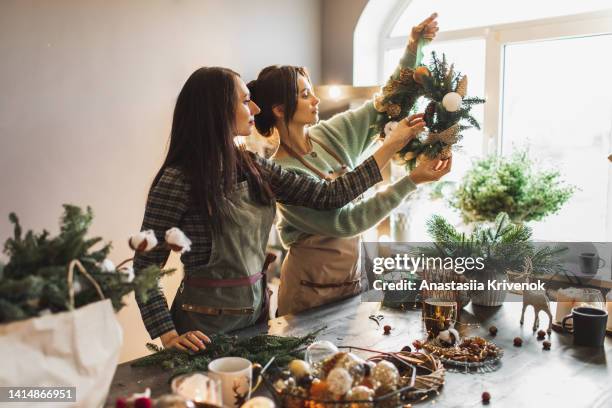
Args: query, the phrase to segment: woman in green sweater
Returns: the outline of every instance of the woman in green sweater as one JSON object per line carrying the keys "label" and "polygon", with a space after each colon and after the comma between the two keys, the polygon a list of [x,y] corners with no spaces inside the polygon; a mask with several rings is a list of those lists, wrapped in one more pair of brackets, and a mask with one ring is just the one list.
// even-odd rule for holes
{"label": "woman in green sweater", "polygon": [[[361,289],[360,275],[357,267],[359,256],[359,234],[377,224],[422,182],[437,180],[450,170],[450,161],[435,160],[422,163],[408,175],[369,199],[349,204],[341,209],[323,212],[292,205],[278,204],[280,216],[278,227],[282,243],[289,250],[282,265],[278,307],[278,315],[293,313],[359,293]],[[276,128],[280,137],[280,146],[272,159],[286,169],[324,179],[333,179],[358,165],[366,152],[375,141],[378,133],[374,126],[378,115],[372,100],[355,110],[348,111],[318,123],[318,99],[313,93],[309,77],[303,68],[290,66],[270,66],[261,71],[257,79],[249,83],[252,99],[261,107],[261,113],[255,116],[256,127],[262,135],[269,136]],[[406,52],[391,79],[397,79],[401,68],[414,68],[422,58],[421,45],[433,39],[438,29],[435,14],[413,28]],[[414,115],[406,119],[415,136],[423,127],[422,115]]]}

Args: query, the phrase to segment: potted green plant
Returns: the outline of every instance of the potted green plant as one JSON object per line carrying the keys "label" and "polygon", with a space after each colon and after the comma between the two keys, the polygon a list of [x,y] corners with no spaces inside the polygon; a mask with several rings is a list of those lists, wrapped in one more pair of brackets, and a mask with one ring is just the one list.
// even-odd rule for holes
{"label": "potted green plant", "polygon": [[508,156],[502,156],[492,155],[477,161],[467,173],[458,187],[451,202],[452,206],[460,210],[464,221],[469,222],[494,221],[499,213],[505,212],[513,223],[520,223],[534,221],[538,221],[551,214],[557,213],[573,194],[575,187],[562,182],[559,170],[538,169],[528,157],[527,151],[523,150]]}
{"label": "potted green plant", "polygon": [[[466,278],[482,283],[487,287],[487,282],[494,279],[499,280],[507,279],[507,270],[520,270],[524,264],[525,258],[529,257],[532,261],[534,273],[553,273],[562,268],[557,256],[567,248],[536,245],[530,241],[532,234],[531,229],[523,224],[512,223],[508,215],[504,213],[499,213],[492,226],[481,224],[476,226],[475,230],[470,234],[461,233],[457,229],[441,216],[435,215],[427,221],[428,232],[434,241],[432,246],[420,248],[420,253],[427,257],[435,257],[456,259],[461,258],[481,258],[484,266],[480,271],[476,268],[464,271]],[[506,298],[507,290],[485,290],[472,291],[471,296],[472,304],[484,306],[500,306]]]}

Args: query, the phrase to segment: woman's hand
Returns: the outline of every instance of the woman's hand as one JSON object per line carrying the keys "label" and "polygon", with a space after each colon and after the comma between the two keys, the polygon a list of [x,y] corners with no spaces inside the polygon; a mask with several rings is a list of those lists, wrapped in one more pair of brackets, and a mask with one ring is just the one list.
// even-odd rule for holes
{"label": "woman's hand", "polygon": [[408,47],[411,52],[416,53],[418,44],[418,42],[421,37],[428,41],[432,41],[435,37],[437,32],[439,31],[438,22],[436,21],[437,13],[432,14],[416,26],[412,28],[409,39]]}
{"label": "woman's hand", "polygon": [[422,113],[418,114],[412,115],[400,121],[396,127],[385,137],[382,145],[373,155],[374,158],[380,170],[382,170],[389,162],[393,155],[403,147],[419,133],[423,130],[425,124]]}
{"label": "woman's hand", "polygon": [[452,157],[445,159],[438,158],[434,159],[426,159],[419,161],[418,165],[412,170],[409,176],[412,181],[416,184],[420,184],[426,182],[437,181],[446,174],[450,172],[452,165]]}
{"label": "woman's hand", "polygon": [[160,338],[164,348],[173,348],[185,351],[190,350],[196,352],[200,350],[204,350],[206,348],[205,343],[209,344],[211,341],[205,334],[197,330],[190,331],[183,334],[179,335],[175,329],[160,336]]}
{"label": "woman's hand", "polygon": [[409,116],[398,122],[397,126],[391,131],[389,135],[385,137],[383,145],[388,144],[393,147],[394,151],[397,152],[418,135],[425,128],[425,123],[423,119],[424,115],[423,113],[417,113]]}

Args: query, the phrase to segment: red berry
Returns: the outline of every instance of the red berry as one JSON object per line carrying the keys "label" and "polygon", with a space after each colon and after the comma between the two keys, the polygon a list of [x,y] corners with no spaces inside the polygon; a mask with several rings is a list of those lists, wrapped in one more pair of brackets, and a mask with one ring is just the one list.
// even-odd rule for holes
{"label": "red berry", "polygon": [[513,341],[514,346],[519,347],[521,347],[523,342],[523,340],[519,337],[515,337]]}
{"label": "red berry", "polygon": [[493,336],[495,336],[497,334],[498,330],[496,326],[491,326],[489,329],[489,333]]}
{"label": "red berry", "polygon": [[141,398],[137,398],[134,402],[134,408],[152,408],[152,402],[151,398],[145,397],[139,397]]}
{"label": "red berry", "polygon": [[127,400],[124,398],[118,398],[116,399],[115,408],[126,408],[128,407]]}
{"label": "red berry", "polygon": [[546,332],[543,330],[539,330],[537,333],[537,337],[539,340],[543,340],[546,336]]}
{"label": "red berry", "polygon": [[385,325],[383,328],[385,336],[386,335],[390,334],[391,330],[392,329],[390,325]]}
{"label": "red berry", "polygon": [[543,344],[543,349],[546,350],[550,350],[551,346],[551,342],[549,341],[544,341]]}
{"label": "red berry", "polygon": [[482,393],[482,402],[486,404],[488,404],[490,401],[491,397],[490,393],[485,391],[485,392]]}

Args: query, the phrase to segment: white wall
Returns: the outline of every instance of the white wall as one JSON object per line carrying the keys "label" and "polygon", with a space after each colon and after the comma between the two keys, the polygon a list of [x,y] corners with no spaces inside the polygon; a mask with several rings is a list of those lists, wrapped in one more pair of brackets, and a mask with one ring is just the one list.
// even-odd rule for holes
{"label": "white wall", "polygon": [[[2,0],[0,8],[0,242],[10,235],[7,214],[16,210],[26,228],[48,229],[55,233],[62,203],[92,206],[96,214],[91,234],[113,241],[112,260],[119,261],[130,255],[125,239],[140,228],[148,187],[163,158],[168,137],[175,98],[188,75],[201,65],[228,66],[240,72],[246,80],[252,79],[261,68],[272,63],[307,65],[316,83],[321,76],[320,0],[217,0],[148,1]],[[125,344],[121,360],[130,359],[145,353],[144,343],[149,339],[132,298],[119,316],[125,331]],[[181,274],[175,274],[165,285],[167,294],[172,298]]]}

